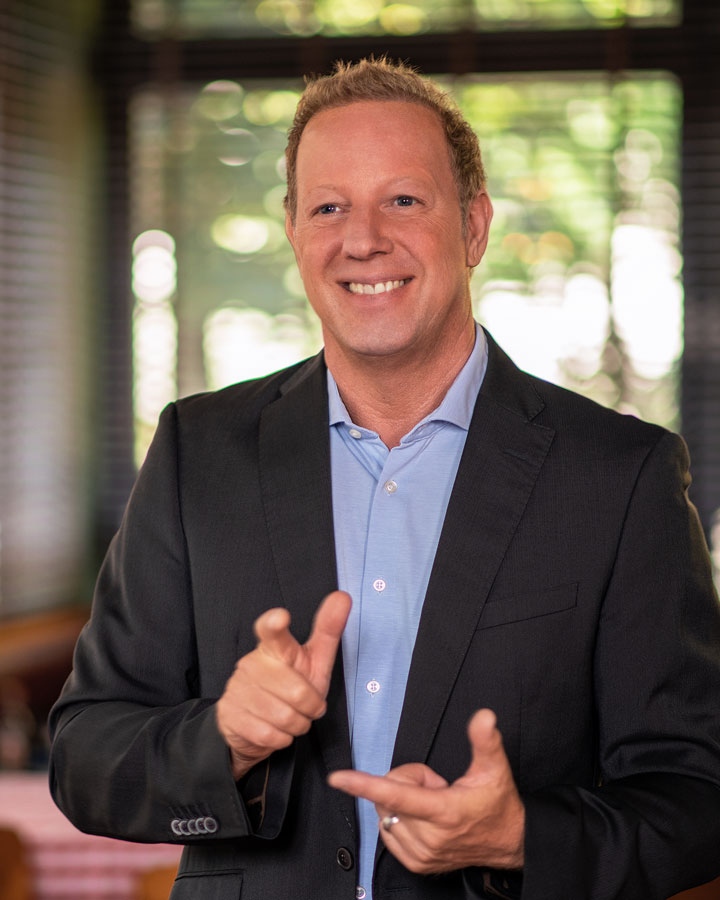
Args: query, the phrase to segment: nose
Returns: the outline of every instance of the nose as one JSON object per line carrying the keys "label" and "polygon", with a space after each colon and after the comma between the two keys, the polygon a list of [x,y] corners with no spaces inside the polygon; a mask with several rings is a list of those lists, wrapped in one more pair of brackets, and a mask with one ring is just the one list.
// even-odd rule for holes
{"label": "nose", "polygon": [[356,259],[367,259],[379,254],[389,253],[394,245],[388,233],[388,228],[381,211],[374,209],[360,209],[354,206],[346,217],[343,238],[343,251],[346,257]]}

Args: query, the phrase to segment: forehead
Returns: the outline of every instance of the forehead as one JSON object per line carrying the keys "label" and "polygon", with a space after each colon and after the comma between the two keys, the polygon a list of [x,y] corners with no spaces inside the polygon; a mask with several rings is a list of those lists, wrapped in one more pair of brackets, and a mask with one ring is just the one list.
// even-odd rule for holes
{"label": "forehead", "polygon": [[439,115],[434,111],[420,104],[404,101],[358,101],[342,106],[321,110],[310,119],[303,132],[298,146],[297,167],[298,179],[322,169],[328,169],[351,165],[355,167],[402,171],[408,167],[431,170],[436,173],[451,174],[451,154]]}

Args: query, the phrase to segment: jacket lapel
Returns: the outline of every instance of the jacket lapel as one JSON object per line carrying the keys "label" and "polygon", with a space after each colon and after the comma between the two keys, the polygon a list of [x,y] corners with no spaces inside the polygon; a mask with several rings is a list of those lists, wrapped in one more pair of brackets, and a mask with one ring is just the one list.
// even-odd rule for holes
{"label": "jacket lapel", "polygon": [[[261,490],[274,561],[284,605],[292,612],[292,632],[302,643],[309,636],[315,610],[325,595],[337,588],[332,502],[326,372],[321,353],[298,369],[282,387],[280,397],[266,407],[261,416],[259,431],[259,467]],[[313,730],[318,739],[327,771],[351,767],[348,719],[341,654],[339,650],[328,695],[328,708],[324,717],[315,723]],[[354,804],[351,798],[334,791],[349,823],[354,821]]]}
{"label": "jacket lapel", "polygon": [[544,406],[528,377],[519,371],[488,334],[489,367],[477,401],[437,549],[419,625],[394,752],[392,765],[426,760],[449,697],[498,570],[524,510],[555,433],[552,429],[531,422]]}

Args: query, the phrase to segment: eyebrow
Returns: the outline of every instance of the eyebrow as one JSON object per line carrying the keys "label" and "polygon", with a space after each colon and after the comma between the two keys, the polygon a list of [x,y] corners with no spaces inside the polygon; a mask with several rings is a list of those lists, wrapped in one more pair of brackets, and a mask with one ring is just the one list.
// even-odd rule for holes
{"label": "eyebrow", "polygon": [[[408,174],[403,174],[390,179],[381,186],[387,188],[402,184],[406,182],[425,184],[435,184],[433,177],[424,177],[420,175]],[[342,193],[344,188],[329,183],[317,185],[307,189],[308,194],[324,191],[335,191]]]}

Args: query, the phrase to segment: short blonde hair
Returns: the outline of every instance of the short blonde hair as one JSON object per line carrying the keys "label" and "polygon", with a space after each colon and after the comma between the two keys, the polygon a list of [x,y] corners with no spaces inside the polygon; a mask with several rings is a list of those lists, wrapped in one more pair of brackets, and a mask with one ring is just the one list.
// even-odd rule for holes
{"label": "short blonde hair", "polygon": [[306,78],[306,87],[300,99],[288,137],[286,152],[287,176],[287,191],[284,202],[291,219],[295,220],[297,201],[296,163],[301,136],[310,119],[320,111],[361,101],[405,101],[419,104],[435,112],[443,128],[450,153],[450,159],[464,223],[472,200],[485,186],[486,181],[478,139],[453,100],[429,80],[421,77],[415,69],[402,62],[393,62],[384,56],[379,58],[370,57],[355,63],[336,61],[332,75]]}

